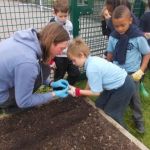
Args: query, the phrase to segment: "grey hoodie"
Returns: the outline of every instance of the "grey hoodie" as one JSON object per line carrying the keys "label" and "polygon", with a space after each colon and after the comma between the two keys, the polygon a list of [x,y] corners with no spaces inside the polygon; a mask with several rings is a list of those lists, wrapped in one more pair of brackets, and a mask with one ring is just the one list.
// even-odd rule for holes
{"label": "grey hoodie", "polygon": [[40,66],[38,61],[39,60],[37,59],[42,57],[42,53],[41,49],[40,44],[37,38],[37,33],[35,29],[27,29],[29,30],[24,30],[15,32],[13,36],[5,40],[0,43],[0,96],[0,105],[7,101],[10,95],[9,94],[9,89],[10,89],[14,88],[15,92],[15,97],[18,107],[23,108],[31,107],[45,103],[51,100],[52,98],[51,92],[46,93],[42,94],[33,93],[33,91],[36,79],[40,72]]}

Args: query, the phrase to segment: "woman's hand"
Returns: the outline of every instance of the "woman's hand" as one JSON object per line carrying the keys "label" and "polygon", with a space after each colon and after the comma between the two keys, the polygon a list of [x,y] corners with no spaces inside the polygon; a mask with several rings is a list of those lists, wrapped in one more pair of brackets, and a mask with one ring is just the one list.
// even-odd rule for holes
{"label": "woman's hand", "polygon": [[64,98],[68,96],[68,91],[69,87],[67,86],[66,88],[61,90],[55,91],[53,91],[55,97],[56,96],[60,98]]}
{"label": "woman's hand", "polygon": [[54,81],[50,83],[50,86],[53,88],[59,88],[59,87],[64,89],[65,88],[69,86],[69,84],[67,80],[61,79],[59,80],[54,82]]}

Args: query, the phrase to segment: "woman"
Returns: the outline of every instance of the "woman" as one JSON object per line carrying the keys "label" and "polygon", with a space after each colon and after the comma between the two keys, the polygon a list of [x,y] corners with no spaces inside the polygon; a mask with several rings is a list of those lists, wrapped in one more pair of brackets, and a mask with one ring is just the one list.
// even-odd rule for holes
{"label": "woman", "polygon": [[[5,40],[0,43],[0,57],[1,55],[0,64],[0,108],[6,108],[15,104],[20,108],[27,108],[46,103],[53,99],[54,96],[61,97],[66,97],[68,94],[68,82],[65,80],[61,80],[54,82],[50,83],[50,81],[46,80],[49,75],[50,70],[47,64],[49,60],[53,58],[57,55],[61,53],[63,49],[67,47],[69,38],[67,31],[60,25],[56,23],[51,23],[46,26],[39,32],[32,28],[33,29],[24,30],[15,32],[13,36]],[[44,93],[35,93],[38,87],[43,84],[51,85],[53,87],[62,87],[62,90]]]}

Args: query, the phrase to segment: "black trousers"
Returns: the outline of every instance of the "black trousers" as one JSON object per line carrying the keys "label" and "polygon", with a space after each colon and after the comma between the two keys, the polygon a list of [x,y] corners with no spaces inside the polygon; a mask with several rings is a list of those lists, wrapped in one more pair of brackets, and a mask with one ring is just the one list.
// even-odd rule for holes
{"label": "black trousers", "polygon": [[[141,103],[139,92],[140,81],[138,81],[138,82],[133,80],[135,85],[136,89],[131,99],[130,103],[130,107],[133,113],[133,118],[135,123],[138,122],[144,123],[143,116],[142,112]],[[131,73],[127,73],[131,76],[133,74]]]}
{"label": "black trousers", "polygon": [[130,108],[132,109],[133,113],[133,118],[135,122],[136,124],[136,122],[140,122],[143,123],[144,122],[143,117],[141,105],[140,95],[139,94],[139,90],[140,82],[138,82],[134,81],[136,89],[136,91],[134,93],[130,102]]}

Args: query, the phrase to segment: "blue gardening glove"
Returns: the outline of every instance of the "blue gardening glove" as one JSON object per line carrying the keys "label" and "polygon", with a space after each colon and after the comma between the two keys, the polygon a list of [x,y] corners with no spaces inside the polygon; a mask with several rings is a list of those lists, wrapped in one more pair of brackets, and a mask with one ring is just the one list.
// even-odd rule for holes
{"label": "blue gardening glove", "polygon": [[55,82],[53,82],[49,85],[53,88],[58,88],[59,87],[64,89],[65,88],[69,86],[69,84],[67,80],[61,79]]}
{"label": "blue gardening glove", "polygon": [[69,87],[67,86],[66,88],[62,90],[54,91],[54,92],[57,97],[64,98],[68,96],[68,91]]}

